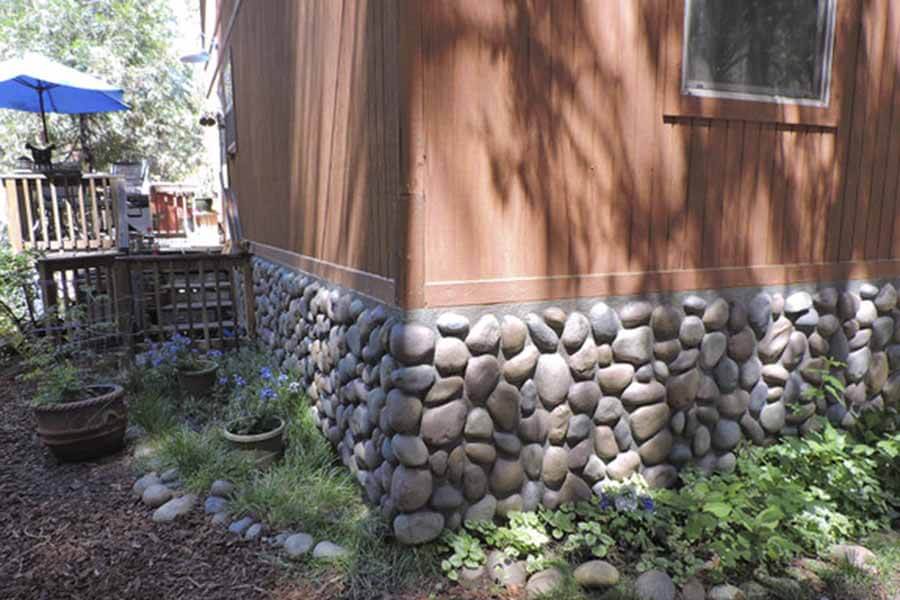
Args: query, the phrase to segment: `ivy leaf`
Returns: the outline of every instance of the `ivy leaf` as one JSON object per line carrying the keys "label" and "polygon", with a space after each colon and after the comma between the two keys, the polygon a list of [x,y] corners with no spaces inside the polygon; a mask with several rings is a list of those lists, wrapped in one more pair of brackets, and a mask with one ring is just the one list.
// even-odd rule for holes
{"label": "ivy leaf", "polygon": [[728,504],[724,502],[709,502],[704,505],[703,510],[712,514],[721,519],[725,518],[732,512],[732,507]]}

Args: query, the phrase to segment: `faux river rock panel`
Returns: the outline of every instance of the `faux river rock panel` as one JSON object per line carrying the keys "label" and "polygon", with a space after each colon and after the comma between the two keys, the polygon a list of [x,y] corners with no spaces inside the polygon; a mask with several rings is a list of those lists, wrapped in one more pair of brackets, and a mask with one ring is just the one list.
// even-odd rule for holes
{"label": "faux river rock panel", "polygon": [[[402,314],[298,273],[255,258],[254,275],[259,334],[281,365],[303,377],[313,402],[318,425],[404,543],[421,544],[466,521],[589,498],[609,481],[640,473],[651,486],[672,486],[680,469],[691,463],[707,472],[732,470],[735,448],[743,441],[768,445],[782,437],[802,435],[815,426],[817,413],[839,426],[851,425],[857,412],[896,403],[900,394],[900,314],[895,287],[863,285],[856,294],[830,288],[788,295],[761,293],[745,304],[687,296],[679,307],[634,301],[616,310],[599,301],[586,313],[551,308],[522,317],[488,313],[474,321],[449,311],[438,316],[435,327],[403,322]],[[808,400],[803,391],[819,382],[827,355],[848,364],[837,375],[846,381],[846,404]]]}

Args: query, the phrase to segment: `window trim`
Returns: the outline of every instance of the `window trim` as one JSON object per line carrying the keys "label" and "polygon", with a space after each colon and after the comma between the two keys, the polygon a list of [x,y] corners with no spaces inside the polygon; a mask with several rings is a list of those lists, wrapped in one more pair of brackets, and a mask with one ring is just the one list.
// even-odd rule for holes
{"label": "window trim", "polygon": [[664,107],[664,116],[669,118],[688,117],[741,120],[792,125],[805,125],[837,128],[846,89],[852,89],[853,70],[860,17],[860,3],[850,0],[833,0],[832,34],[830,38],[830,53],[828,87],[828,102],[787,98],[782,101],[763,100],[756,93],[742,98],[737,93],[717,92],[711,94],[683,93],[686,51],[685,39],[687,12],[687,0],[669,0],[667,27],[669,34],[666,41],[666,85]]}

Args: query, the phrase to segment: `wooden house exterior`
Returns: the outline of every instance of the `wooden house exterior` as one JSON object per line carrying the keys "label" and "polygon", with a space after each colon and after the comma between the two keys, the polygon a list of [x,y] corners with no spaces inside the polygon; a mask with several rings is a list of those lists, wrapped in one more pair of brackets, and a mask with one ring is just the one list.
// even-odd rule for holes
{"label": "wooden house exterior", "polygon": [[403,308],[431,308],[673,291],[900,276],[900,4],[889,0],[834,0],[826,101],[818,106],[682,94],[686,0],[455,0],[451,2],[408,0],[218,0],[216,30],[220,51],[209,71],[218,76],[229,61],[234,89],[235,146],[228,163],[243,230],[255,253]]}

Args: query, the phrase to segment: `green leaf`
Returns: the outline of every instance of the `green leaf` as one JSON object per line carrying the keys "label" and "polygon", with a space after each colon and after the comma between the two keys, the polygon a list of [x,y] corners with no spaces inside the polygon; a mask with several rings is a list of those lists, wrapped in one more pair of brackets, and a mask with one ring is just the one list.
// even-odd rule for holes
{"label": "green leaf", "polygon": [[732,511],[732,506],[724,502],[716,501],[707,503],[703,506],[703,510],[712,514],[721,519],[727,518]]}

